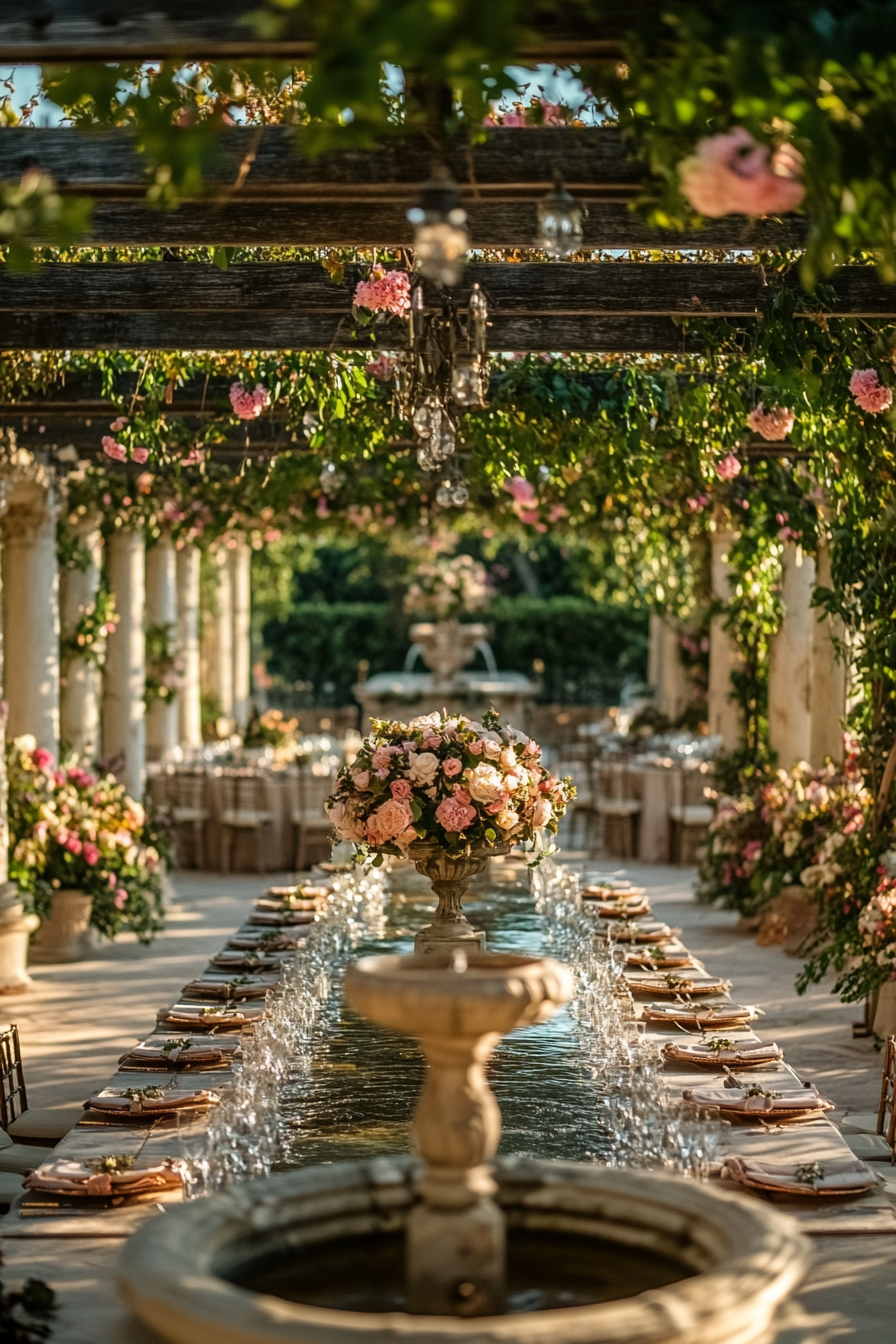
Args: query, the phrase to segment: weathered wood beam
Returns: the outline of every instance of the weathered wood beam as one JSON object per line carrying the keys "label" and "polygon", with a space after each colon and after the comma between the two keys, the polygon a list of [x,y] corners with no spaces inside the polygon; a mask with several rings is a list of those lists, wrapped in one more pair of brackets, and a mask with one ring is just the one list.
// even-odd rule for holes
{"label": "weathered wood beam", "polygon": [[[47,264],[29,273],[0,272],[0,311],[26,318],[39,314],[169,314],[172,330],[186,317],[202,313],[225,315],[280,314],[304,318],[314,314],[349,319],[355,286],[364,273],[359,266],[346,266],[344,283],[335,285],[319,263],[246,263],[221,271],[209,263]],[[529,263],[472,263],[453,297],[465,307],[473,281],[478,282],[488,298],[491,316],[496,321],[516,316],[535,320],[560,315],[588,320],[598,317],[706,317],[753,318],[762,314],[773,291],[761,266],[732,263],[606,262],[593,264]],[[882,285],[871,265],[840,268],[830,284],[835,296],[826,311],[839,318],[896,318],[896,286]],[[818,306],[802,294],[797,272],[791,271],[784,282],[797,299],[797,311],[816,312]],[[440,306],[440,293],[428,284],[425,291],[428,306]]]}
{"label": "weathered wood beam", "polygon": [[[245,17],[264,8],[260,0],[215,0],[152,0],[108,0],[100,6],[93,0],[5,0],[0,15],[0,55],[4,61],[106,61],[189,57],[207,59],[236,60],[263,57],[305,61],[314,53],[313,23],[302,15],[292,23],[288,38],[259,39]],[[630,0],[628,6],[599,20],[583,15],[578,5],[567,2],[559,11],[532,6],[526,20],[530,32],[516,43],[517,56],[527,61],[617,59],[621,52],[619,37],[637,20],[658,13],[661,7],[655,0]]]}
{"label": "weathered wood beam", "polygon": [[[404,246],[413,239],[405,213],[432,167],[432,148],[421,139],[396,139],[369,151],[343,150],[309,160],[298,152],[292,127],[234,128],[221,135],[219,164],[209,177],[209,197],[166,211],[145,206],[145,165],[127,131],[84,133],[68,129],[7,128],[0,133],[0,182],[17,182],[26,169],[35,167],[52,177],[63,192],[90,196],[95,202],[93,225],[86,242],[108,246]],[[589,210],[584,222],[585,247],[731,248],[790,249],[803,245],[807,222],[799,216],[751,221],[741,216],[707,222],[704,228],[690,235],[650,227],[628,207],[642,177],[615,128],[494,128],[482,146],[447,145],[444,159],[457,180],[469,214],[473,243],[482,247],[532,247],[537,233],[535,202],[549,190],[556,169]]]}
{"label": "weathered wood beam", "polygon": [[[6,312],[0,327],[0,350],[97,350],[101,349],[178,350],[302,350],[351,349],[368,350],[401,348],[402,338],[384,334],[377,344],[363,327],[353,336],[350,322],[334,314],[307,314],[182,311],[178,312],[13,312]],[[495,314],[489,329],[489,349],[501,351],[675,352],[701,349],[701,342],[693,327],[687,332],[668,317],[520,316]]]}

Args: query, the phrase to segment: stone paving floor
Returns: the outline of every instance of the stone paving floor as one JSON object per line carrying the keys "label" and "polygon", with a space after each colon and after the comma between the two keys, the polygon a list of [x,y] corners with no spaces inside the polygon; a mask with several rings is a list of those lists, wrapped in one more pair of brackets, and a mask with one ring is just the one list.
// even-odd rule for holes
{"label": "stone paving floor", "polygon": [[[92,959],[72,966],[34,967],[35,991],[0,1004],[0,1017],[19,1022],[31,1104],[80,1103],[94,1085],[106,1081],[121,1052],[152,1027],[155,1007],[170,1001],[241,921],[250,898],[277,877],[245,874],[223,878],[213,874],[175,874],[176,899],[168,913],[168,928],[152,947],[144,948],[128,937],[98,949]],[[800,964],[777,949],[758,949],[751,937],[737,933],[734,915],[696,905],[691,895],[692,870],[628,864],[627,874],[648,888],[657,914],[683,930],[684,941],[712,972],[732,979],[735,999],[761,1005],[767,1014],[757,1025],[763,1037],[783,1045],[790,1063],[838,1104],[837,1120],[848,1110],[872,1110],[877,1103],[882,1061],[872,1041],[851,1039],[851,1023],[859,1014],[854,1006],[842,1006],[825,984],[798,998],[792,986]],[[806,1284],[787,1307],[777,1338],[779,1344],[891,1344],[896,1334],[896,1236],[815,1238],[815,1265]],[[119,1305],[111,1285],[117,1242],[52,1238],[4,1240],[5,1278],[44,1277],[60,1291],[61,1305],[51,1344],[150,1344],[150,1338]]]}

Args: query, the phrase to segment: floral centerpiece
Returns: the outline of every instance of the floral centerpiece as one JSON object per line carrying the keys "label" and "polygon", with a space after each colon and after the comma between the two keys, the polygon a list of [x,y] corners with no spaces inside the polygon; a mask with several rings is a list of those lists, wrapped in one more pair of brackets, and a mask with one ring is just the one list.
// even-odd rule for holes
{"label": "floral centerpiece", "polygon": [[125,787],[110,775],[98,777],[72,762],[56,768],[50,751],[37,747],[34,737],[22,736],[11,743],[8,752],[10,856],[10,876],[40,916],[49,915],[55,890],[78,890],[91,898],[90,924],[110,939],[123,928],[132,930],[146,943],[162,926],[159,839],[147,821],[143,807],[126,795]]}
{"label": "floral centerpiece", "polygon": [[340,771],[334,795],[327,801],[327,811],[339,839],[353,841],[362,859],[371,853],[405,855],[417,841],[433,842],[452,855],[510,842],[527,843],[544,853],[543,832],[553,833],[575,791],[570,781],[557,779],[541,764],[541,748],[525,734],[501,725],[496,713],[485,714],[483,722],[436,712],[402,723],[376,719],[354,762]]}

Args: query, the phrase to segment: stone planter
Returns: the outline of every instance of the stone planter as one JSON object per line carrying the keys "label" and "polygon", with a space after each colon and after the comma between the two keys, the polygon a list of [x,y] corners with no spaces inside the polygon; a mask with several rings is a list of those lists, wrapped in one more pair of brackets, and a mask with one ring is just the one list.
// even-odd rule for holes
{"label": "stone planter", "polygon": [[92,898],[77,890],[67,890],[62,889],[53,892],[51,914],[42,920],[32,943],[31,954],[33,962],[50,963],[74,962],[85,958],[91,950],[91,941],[89,924],[92,902]]}
{"label": "stone planter", "polygon": [[815,904],[804,887],[800,885],[792,885],[784,888],[761,912],[759,927],[756,940],[759,946],[781,946],[787,955],[797,956],[805,940],[814,930],[817,924],[817,913]]}
{"label": "stone planter", "polygon": [[[352,1310],[351,1302],[377,1279],[373,1256],[381,1242],[403,1232],[414,1201],[415,1162],[408,1158],[384,1158],[283,1173],[176,1207],[144,1225],[126,1241],[119,1261],[118,1290],[137,1317],[173,1344],[217,1339],[232,1344],[545,1344],[732,1344],[758,1344],[771,1338],[776,1310],[806,1273],[807,1245],[792,1222],[760,1202],[659,1173],[603,1169],[590,1165],[511,1158],[496,1162],[497,1199],[514,1235],[543,1237],[544,1253],[530,1277],[533,1290],[564,1270],[573,1245],[597,1283],[610,1278],[601,1302],[514,1314],[472,1317],[405,1314],[404,1309]],[[311,1258],[325,1268],[330,1246],[340,1258],[333,1291],[322,1295],[312,1278],[310,1301],[287,1300],[299,1269]],[[649,1269],[657,1256],[673,1263],[672,1280],[658,1286]],[[618,1280],[606,1271],[607,1254],[626,1256],[631,1272]],[[280,1266],[285,1293],[278,1295],[271,1281]],[[258,1289],[241,1285],[255,1277],[266,1280]]]}
{"label": "stone planter", "polygon": [[485,932],[472,928],[463,913],[462,900],[472,879],[483,871],[490,857],[509,853],[511,846],[498,844],[487,849],[472,849],[468,855],[451,856],[438,844],[419,840],[409,847],[408,854],[421,874],[429,879],[439,901],[431,923],[416,934],[414,951],[418,954],[448,951],[457,946],[480,952],[485,951]]}
{"label": "stone planter", "polygon": [[0,994],[22,993],[32,987],[32,982],[26,971],[29,938],[41,921],[33,914],[25,914],[16,886],[12,883],[6,883],[0,889]]}
{"label": "stone planter", "polygon": [[462,624],[456,620],[446,620],[433,623],[420,623],[411,627],[410,634],[413,641],[420,646],[423,661],[433,674],[435,689],[440,686],[451,687],[461,669],[473,660],[478,644],[487,638],[488,628],[483,624]]}

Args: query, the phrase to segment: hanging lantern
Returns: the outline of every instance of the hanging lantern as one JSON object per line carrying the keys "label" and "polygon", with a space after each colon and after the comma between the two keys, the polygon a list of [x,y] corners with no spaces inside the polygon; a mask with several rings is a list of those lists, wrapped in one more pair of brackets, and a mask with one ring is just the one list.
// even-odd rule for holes
{"label": "hanging lantern", "polygon": [[462,275],[465,256],[469,246],[469,236],[466,225],[466,213],[461,206],[456,186],[445,168],[441,167],[435,170],[431,179],[421,187],[419,205],[408,210],[407,219],[414,227],[415,268],[425,277],[443,286],[452,287],[459,283]]}
{"label": "hanging lantern", "polygon": [[483,406],[488,383],[487,371],[478,354],[459,353],[455,355],[452,363],[451,394],[454,401],[461,406]]}
{"label": "hanging lantern", "polygon": [[422,470],[431,471],[436,469],[440,464],[440,457],[433,453],[430,443],[424,443],[417,449],[417,461]]}
{"label": "hanging lantern", "polygon": [[430,394],[413,412],[412,421],[414,429],[420,438],[436,443],[441,433],[443,412],[438,399]]}
{"label": "hanging lantern", "polygon": [[573,254],[581,248],[583,240],[582,208],[566,188],[559,173],[555,175],[553,191],[538,203],[538,232],[537,245],[550,255],[561,259]]}

